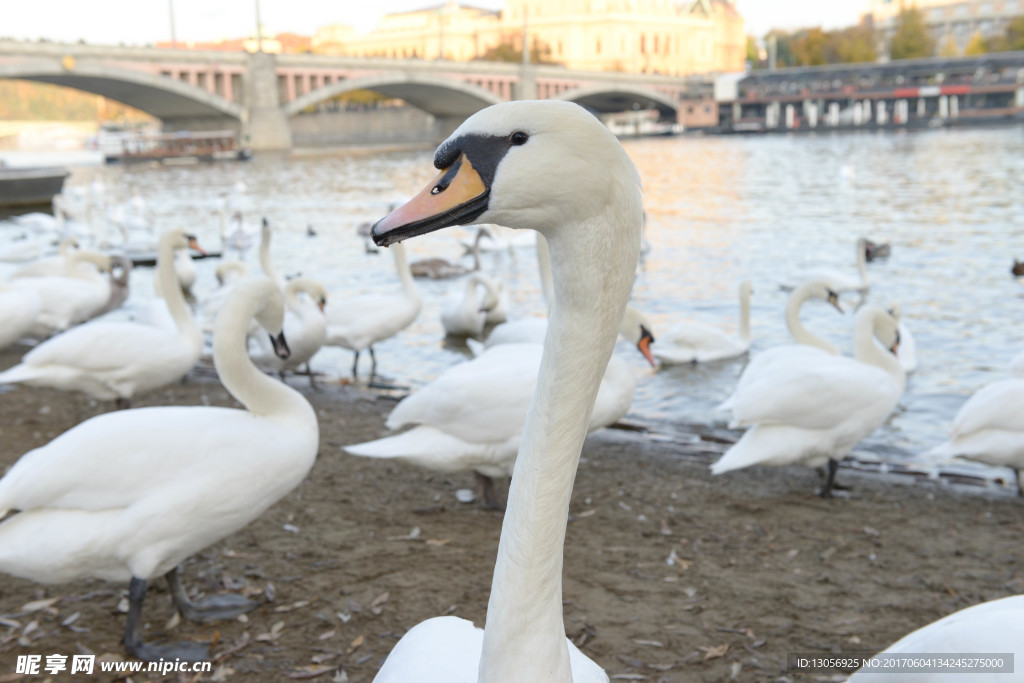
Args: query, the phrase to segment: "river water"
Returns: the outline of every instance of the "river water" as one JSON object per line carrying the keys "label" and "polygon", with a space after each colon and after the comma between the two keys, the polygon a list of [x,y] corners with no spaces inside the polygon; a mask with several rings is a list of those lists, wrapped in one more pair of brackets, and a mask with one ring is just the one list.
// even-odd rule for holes
{"label": "river water", "polygon": [[[738,329],[737,285],[744,278],[753,281],[752,322],[754,352],[789,341],[782,316],[787,294],[777,286],[786,276],[808,266],[829,265],[855,273],[854,242],[861,235],[892,243],[892,257],[868,265],[872,285],[866,301],[886,306],[898,302],[916,341],[919,362],[896,414],[858,449],[899,460],[940,443],[957,409],[971,393],[988,382],[1005,377],[1010,359],[1024,347],[1024,286],[1009,274],[1013,256],[1024,259],[1024,127],[951,131],[854,133],[791,136],[651,138],[624,143],[644,178],[648,249],[637,275],[632,304],[651,318],[655,334],[687,318]],[[216,251],[219,247],[219,205],[226,194],[254,225],[264,215],[275,227],[273,259],[280,272],[320,278],[334,297],[399,288],[389,252],[367,254],[355,226],[385,215],[389,203],[414,194],[433,177],[432,150],[349,150],[302,157],[260,156],[250,163],[134,168],[96,165],[75,167],[65,189],[85,195],[102,183],[106,205],[127,201],[134,191],[144,198],[158,230],[185,226]],[[639,388],[629,417],[670,435],[685,432],[689,425],[722,426],[725,418],[712,408],[730,393],[746,360],[653,370],[623,341],[616,351],[636,368]],[[417,387],[467,356],[465,346],[445,340],[439,316],[444,295],[462,286],[456,281],[417,281],[425,303],[418,321],[402,334],[377,346],[380,373],[398,385]],[[511,317],[540,314],[543,309],[534,251],[523,248],[484,253],[483,270],[505,281],[512,289]],[[851,353],[852,312],[842,317],[829,306],[808,304],[803,313],[805,324]],[[462,251],[457,231],[444,231],[408,242],[411,260],[436,255],[456,261]],[[352,354],[331,348],[314,357],[313,368],[339,377],[348,374]],[[133,300],[152,296],[152,271],[140,269],[133,274]],[[203,260],[196,288],[199,298],[214,288],[215,260]],[[14,229],[0,229],[0,246],[15,235]],[[857,295],[843,296],[850,312],[859,303]],[[255,246],[242,256],[256,269]],[[96,210],[93,225],[104,223]]]}

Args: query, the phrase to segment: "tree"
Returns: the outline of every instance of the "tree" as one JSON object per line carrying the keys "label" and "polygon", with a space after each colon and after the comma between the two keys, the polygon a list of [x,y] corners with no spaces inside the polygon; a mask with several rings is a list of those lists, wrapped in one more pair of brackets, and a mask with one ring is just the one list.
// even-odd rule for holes
{"label": "tree", "polygon": [[791,44],[792,52],[797,64],[803,66],[810,66],[823,65],[827,63],[825,50],[826,42],[826,36],[820,26],[802,31],[792,39]]}
{"label": "tree", "polygon": [[964,55],[967,56],[971,56],[985,54],[990,51],[983,36],[979,31],[974,34],[965,48]]}
{"label": "tree", "polygon": [[752,36],[747,36],[746,47],[746,59],[752,68],[759,68],[761,60],[759,50],[757,46],[756,39]]}
{"label": "tree", "polygon": [[960,56],[960,51],[953,34],[948,34],[939,51],[939,56],[946,57],[953,57]]}
{"label": "tree", "polygon": [[890,57],[895,60],[900,59],[909,59],[929,57],[934,54],[934,42],[927,31],[922,14],[915,6],[908,9],[902,8],[897,18],[897,27],[889,44]]}
{"label": "tree", "polygon": [[1010,21],[1003,36],[997,37],[993,39],[990,45],[991,51],[995,52],[1002,51],[1011,51],[1024,50],[1024,16],[1019,16]]}
{"label": "tree", "polygon": [[828,32],[826,36],[826,52],[829,63],[850,63],[873,62],[877,59],[875,34],[871,24],[863,23],[859,25],[840,30]]}

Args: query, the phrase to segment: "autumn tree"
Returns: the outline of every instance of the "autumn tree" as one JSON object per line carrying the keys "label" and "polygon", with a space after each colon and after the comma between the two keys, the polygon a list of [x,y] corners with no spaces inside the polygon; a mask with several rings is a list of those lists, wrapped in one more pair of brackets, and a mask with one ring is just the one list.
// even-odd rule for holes
{"label": "autumn tree", "polygon": [[747,36],[746,47],[746,60],[751,66],[751,68],[760,68],[760,55],[756,40],[753,36]]}
{"label": "autumn tree", "polygon": [[960,56],[960,51],[953,34],[948,34],[939,50],[939,56],[944,57],[953,57]]}
{"label": "autumn tree", "polygon": [[934,53],[934,42],[928,33],[922,13],[916,7],[902,8],[897,18],[897,26],[889,45],[890,56],[892,60],[931,57]]}
{"label": "autumn tree", "polygon": [[[517,41],[507,40],[488,50],[475,59],[483,61],[516,62],[522,62],[522,51],[521,46]],[[552,51],[549,45],[540,41],[534,40],[530,50],[530,62],[536,64],[553,64],[557,63],[551,56]]]}
{"label": "autumn tree", "polygon": [[990,51],[983,36],[980,31],[974,34],[966,46],[964,52],[964,56],[974,56],[984,54]]}
{"label": "autumn tree", "polygon": [[1003,36],[996,37],[992,40],[990,45],[991,51],[1013,51],[1024,50],[1024,16],[1019,16],[1010,21]]}
{"label": "autumn tree", "polygon": [[804,30],[794,36],[791,42],[791,48],[796,64],[802,66],[814,66],[826,64],[826,33],[819,27]]}
{"label": "autumn tree", "polygon": [[826,56],[828,63],[853,63],[872,62],[877,59],[875,34],[872,26],[868,23],[863,23],[855,26],[826,33]]}

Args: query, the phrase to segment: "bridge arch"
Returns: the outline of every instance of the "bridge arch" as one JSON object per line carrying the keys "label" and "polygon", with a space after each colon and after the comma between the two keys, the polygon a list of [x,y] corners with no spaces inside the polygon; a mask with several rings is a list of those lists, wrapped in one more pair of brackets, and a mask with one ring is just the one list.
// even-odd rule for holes
{"label": "bridge arch", "polygon": [[399,98],[438,118],[464,118],[487,106],[503,102],[502,98],[480,87],[454,79],[423,74],[405,73],[391,73],[343,80],[324,86],[298,98],[285,106],[286,116],[293,116],[305,109],[344,93],[356,90],[371,90],[389,97]]}
{"label": "bridge arch", "polygon": [[573,101],[593,109],[599,113],[608,113],[625,111],[636,108],[644,109],[656,107],[664,117],[675,118],[679,105],[675,100],[653,89],[610,83],[584,86],[564,91],[557,95],[556,99]]}
{"label": "bridge arch", "polygon": [[243,107],[198,87],[158,74],[115,67],[71,62],[66,65],[55,59],[41,58],[0,65],[0,79],[20,79],[55,84],[103,96],[136,108],[164,121],[179,119],[191,120],[217,118],[243,119]]}

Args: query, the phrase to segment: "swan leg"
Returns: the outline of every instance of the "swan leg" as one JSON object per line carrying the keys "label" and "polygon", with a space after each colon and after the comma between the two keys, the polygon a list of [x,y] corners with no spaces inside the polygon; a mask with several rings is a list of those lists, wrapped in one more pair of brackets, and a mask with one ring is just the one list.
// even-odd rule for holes
{"label": "swan leg", "polygon": [[360,351],[355,351],[353,364],[352,367],[352,375],[354,379],[357,377],[357,370],[358,362]]}
{"label": "swan leg", "polygon": [[371,344],[368,348],[371,358],[372,363],[371,364],[371,377],[376,377],[376,370],[377,364],[375,356],[374,351]]}
{"label": "swan leg", "polygon": [[189,642],[181,642],[156,645],[145,643],[142,638],[141,611],[146,592],[147,584],[144,579],[132,577],[129,587],[129,607],[123,639],[126,648],[130,654],[143,661],[175,660],[196,661],[206,660],[209,656],[209,648],[201,643]]}
{"label": "swan leg", "polygon": [[1024,497],[1024,470],[1016,469],[1015,471],[1018,489],[1018,497]]}
{"label": "swan leg", "polygon": [[827,472],[825,484],[819,494],[823,498],[831,498],[833,489],[835,488],[835,477],[839,467],[839,462],[831,457],[828,461]]}
{"label": "swan leg", "polygon": [[180,614],[190,621],[203,623],[207,622],[233,619],[240,615],[250,611],[259,606],[259,602],[249,600],[238,594],[226,594],[210,596],[198,602],[194,603],[189,600],[175,568],[166,574],[166,578],[176,606]]}
{"label": "swan leg", "polygon": [[506,508],[497,498],[494,488],[494,483],[492,478],[478,472],[474,472],[480,494],[480,506],[486,509],[495,510],[504,512]]}

